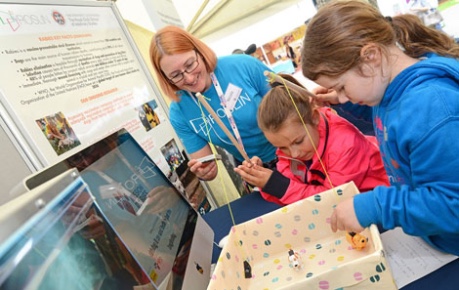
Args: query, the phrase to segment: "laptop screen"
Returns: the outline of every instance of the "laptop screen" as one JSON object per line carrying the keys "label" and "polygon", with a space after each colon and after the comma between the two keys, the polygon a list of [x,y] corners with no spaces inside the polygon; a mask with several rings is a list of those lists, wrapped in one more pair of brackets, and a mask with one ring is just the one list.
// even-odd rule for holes
{"label": "laptop screen", "polygon": [[[32,188],[50,179],[52,175],[64,169],[77,168],[82,178],[86,182],[100,209],[121,240],[140,264],[157,288],[162,288],[167,282],[169,289],[192,289],[184,286],[188,283],[198,283],[194,289],[200,289],[208,283],[212,248],[213,232],[182,195],[173,185],[134,139],[127,131],[121,130],[108,136],[57,164],[29,178],[26,182],[27,187]],[[195,253],[191,246],[200,247],[200,253]],[[198,226],[200,234],[195,235],[195,231]]]}
{"label": "laptop screen", "polygon": [[[8,220],[17,218],[25,211],[30,211],[33,207],[28,206],[39,200],[48,200],[45,207],[31,215],[32,216],[7,237],[3,237],[0,247],[0,289],[7,289],[114,289],[134,289],[139,286],[145,289],[155,289],[151,280],[135,258],[121,241],[96,203],[94,203],[86,184],[80,178],[70,184],[66,183],[64,189],[56,182],[51,187],[38,188],[29,194],[31,198],[25,195],[20,198],[24,201],[8,204],[10,213],[7,217],[3,214],[0,218],[3,228]],[[48,195],[53,191],[53,196]]]}

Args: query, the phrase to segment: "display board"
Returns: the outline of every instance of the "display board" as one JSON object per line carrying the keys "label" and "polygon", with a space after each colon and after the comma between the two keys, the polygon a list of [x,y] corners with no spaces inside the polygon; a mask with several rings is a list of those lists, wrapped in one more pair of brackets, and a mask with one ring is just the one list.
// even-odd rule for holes
{"label": "display board", "polygon": [[49,0],[15,1],[0,1],[0,65],[2,72],[0,87],[1,116],[9,132],[17,141],[23,154],[28,157],[36,170],[64,159],[104,136],[123,128],[127,129],[166,174],[171,169],[160,149],[173,140],[181,152],[183,147],[169,122],[165,102],[160,98],[160,94],[113,2]]}

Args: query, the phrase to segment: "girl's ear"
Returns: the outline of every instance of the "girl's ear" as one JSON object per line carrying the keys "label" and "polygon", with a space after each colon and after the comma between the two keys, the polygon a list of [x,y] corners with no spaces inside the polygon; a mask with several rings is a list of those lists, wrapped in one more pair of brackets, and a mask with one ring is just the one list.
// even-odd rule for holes
{"label": "girl's ear", "polygon": [[316,109],[314,109],[312,117],[312,123],[314,126],[318,126],[320,122],[320,114],[318,110]]}
{"label": "girl's ear", "polygon": [[360,56],[363,61],[363,62],[367,63],[372,62],[380,62],[381,52],[379,47],[373,43],[370,43],[361,48],[360,55]]}
{"label": "girl's ear", "polygon": [[360,69],[363,75],[369,76],[373,76],[377,74],[377,72],[381,70],[383,61],[382,60],[382,55],[381,48],[377,45],[373,43],[370,43],[361,48],[360,53],[361,62]]}

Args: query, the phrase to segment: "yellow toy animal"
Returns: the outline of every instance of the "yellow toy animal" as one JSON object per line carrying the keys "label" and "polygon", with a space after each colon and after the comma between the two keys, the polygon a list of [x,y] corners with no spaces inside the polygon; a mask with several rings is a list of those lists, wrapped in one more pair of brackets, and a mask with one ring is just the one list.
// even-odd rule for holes
{"label": "yellow toy animal", "polygon": [[368,240],[368,238],[358,233],[352,232],[346,232],[346,237],[347,241],[351,244],[352,248],[356,249],[357,250],[361,250],[365,248],[367,244]]}

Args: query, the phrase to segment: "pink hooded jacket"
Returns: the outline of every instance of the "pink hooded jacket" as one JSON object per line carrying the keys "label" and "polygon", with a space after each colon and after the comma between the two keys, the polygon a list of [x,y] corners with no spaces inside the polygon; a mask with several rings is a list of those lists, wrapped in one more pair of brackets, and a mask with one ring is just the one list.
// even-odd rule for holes
{"label": "pink hooded jacket", "polygon": [[361,193],[370,190],[379,185],[389,185],[389,181],[383,165],[379,149],[374,136],[365,136],[353,125],[343,118],[335,114],[330,108],[320,108],[321,115],[318,128],[320,139],[317,149],[325,169],[323,169],[316,153],[312,160],[306,161],[293,159],[277,149],[276,154],[278,158],[276,168],[267,183],[262,189],[261,194],[266,200],[283,205],[289,204],[353,180]]}

